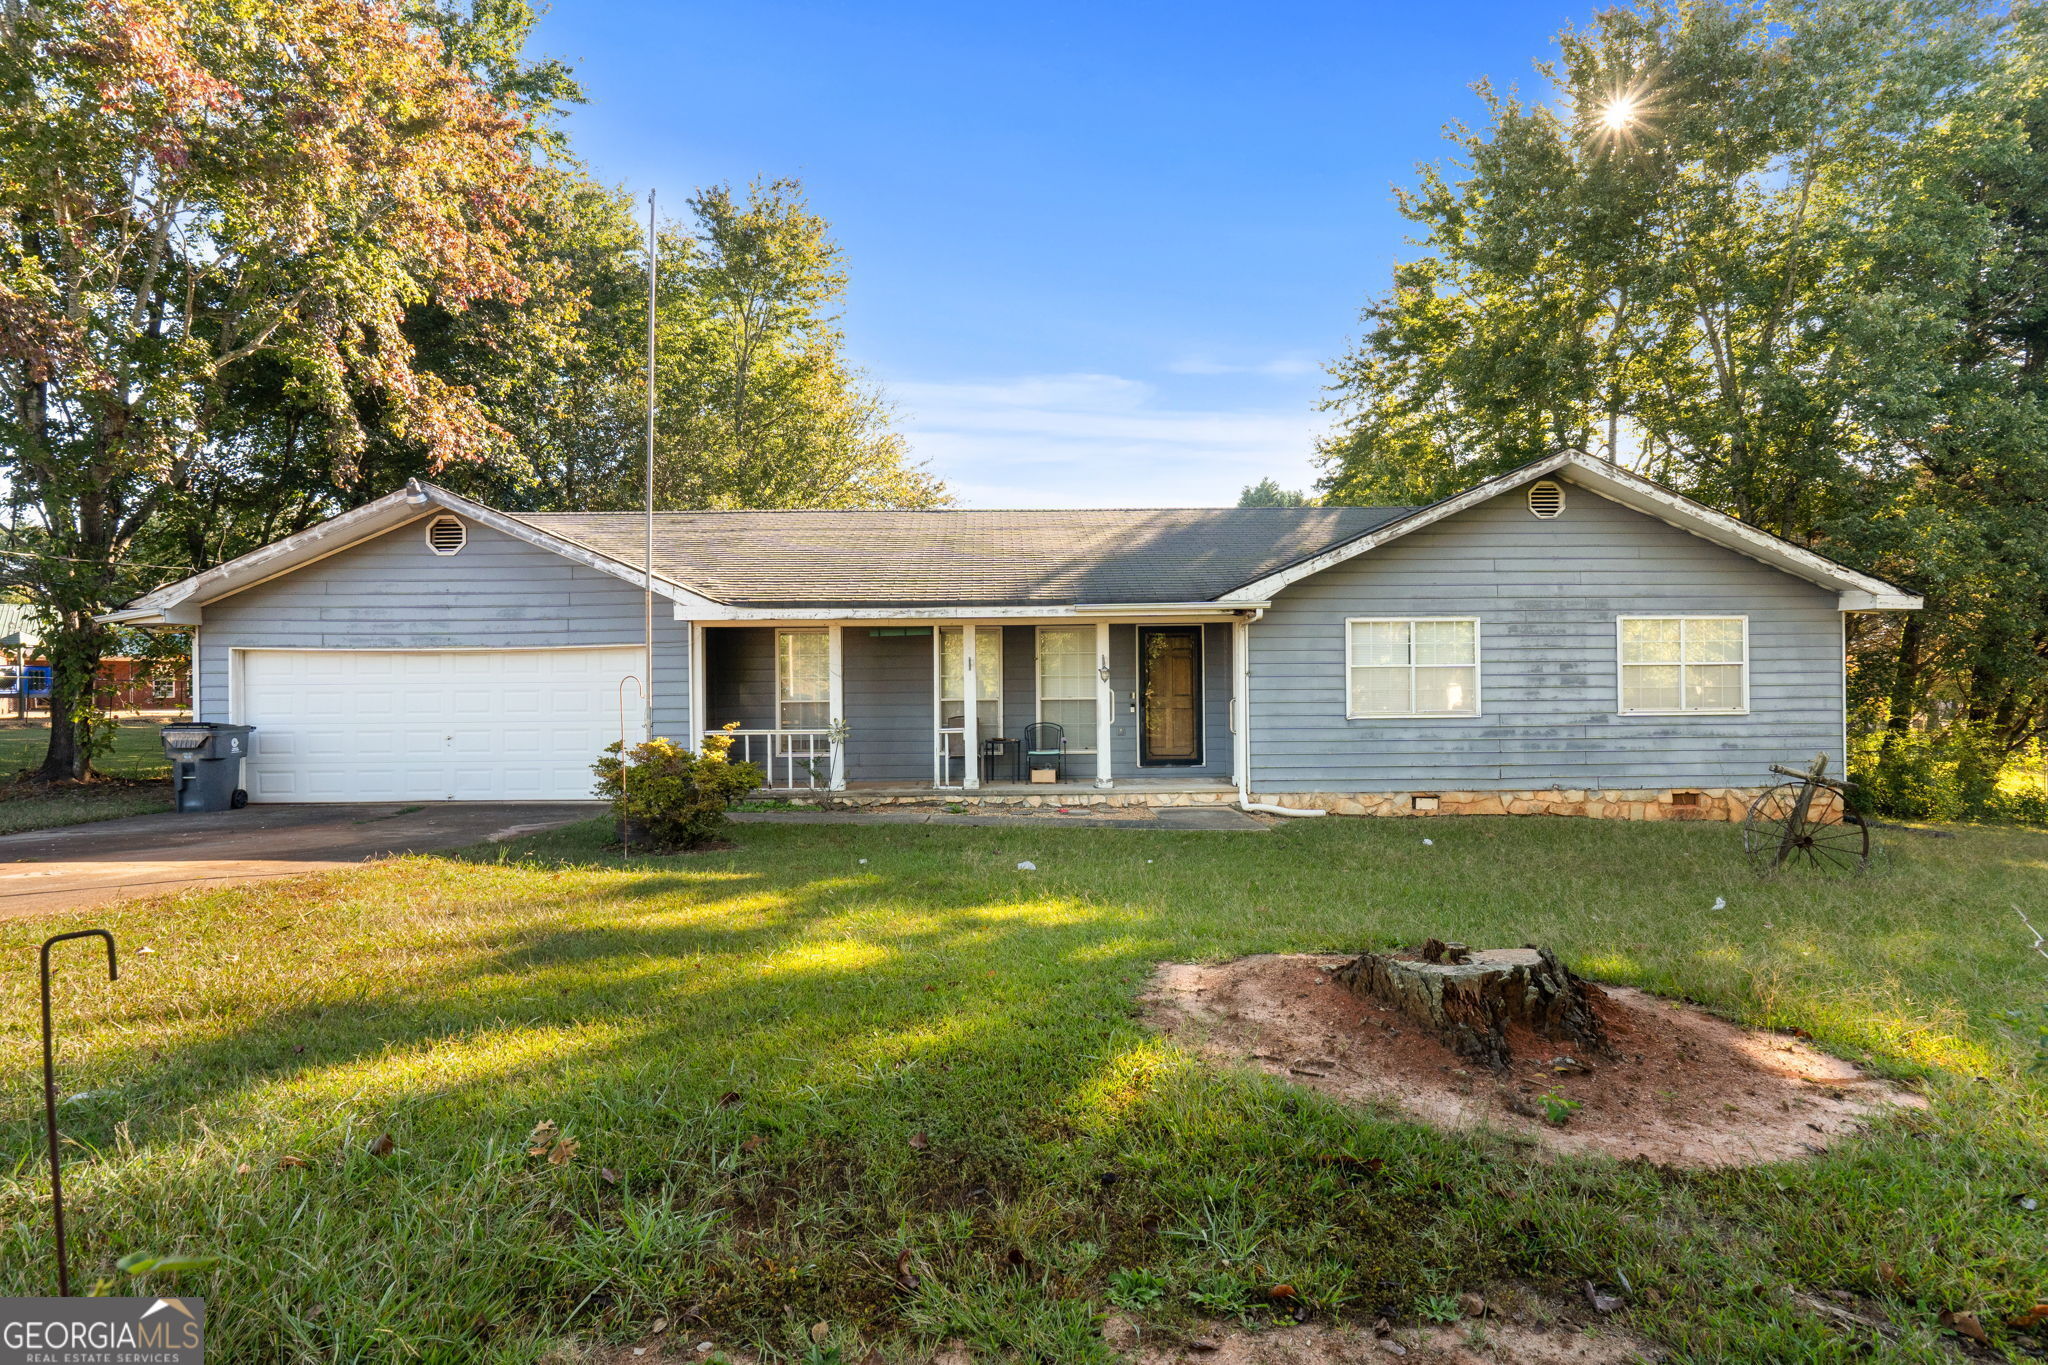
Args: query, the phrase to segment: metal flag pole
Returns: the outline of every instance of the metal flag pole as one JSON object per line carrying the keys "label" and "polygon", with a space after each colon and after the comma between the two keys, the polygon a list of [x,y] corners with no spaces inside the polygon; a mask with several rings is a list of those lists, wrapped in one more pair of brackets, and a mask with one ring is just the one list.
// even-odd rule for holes
{"label": "metal flag pole", "polygon": [[658,245],[655,210],[656,191],[649,189],[647,380],[646,416],[644,579],[644,621],[646,662],[643,692],[645,703],[645,740],[652,740],[654,725],[654,591],[652,586],[654,569],[654,542],[656,323]]}

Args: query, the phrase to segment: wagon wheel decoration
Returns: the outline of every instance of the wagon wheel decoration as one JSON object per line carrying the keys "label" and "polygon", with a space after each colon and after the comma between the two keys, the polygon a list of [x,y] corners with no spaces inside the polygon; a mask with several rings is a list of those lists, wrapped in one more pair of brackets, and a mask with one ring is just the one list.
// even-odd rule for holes
{"label": "wagon wheel decoration", "polygon": [[1848,801],[1843,784],[1825,778],[1826,755],[1818,755],[1812,768],[1804,772],[1774,765],[1770,771],[1794,779],[1766,789],[1751,802],[1743,826],[1743,846],[1753,870],[1761,877],[1773,876],[1786,865],[1804,865],[1826,872],[1860,872],[1868,867],[1871,849],[1869,825]]}

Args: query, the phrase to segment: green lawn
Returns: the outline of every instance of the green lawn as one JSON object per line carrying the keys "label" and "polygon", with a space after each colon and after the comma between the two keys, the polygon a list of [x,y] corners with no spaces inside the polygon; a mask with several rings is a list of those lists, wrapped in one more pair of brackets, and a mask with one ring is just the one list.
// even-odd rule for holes
{"label": "green lawn", "polygon": [[46,788],[25,784],[9,788],[5,782],[42,763],[48,740],[48,724],[0,725],[0,835],[170,810],[169,764],[163,759],[158,721],[121,723],[117,728],[115,748],[95,767],[99,777],[108,780]]}
{"label": "green lawn", "polygon": [[[0,1294],[51,1293],[47,1204],[35,1115],[34,941],[91,922],[113,927],[125,952],[121,983],[99,981],[90,946],[65,945],[62,1072],[74,1262],[90,1282],[126,1252],[219,1252],[220,1266],[164,1282],[204,1296],[219,1360],[537,1362],[566,1341],[637,1341],[665,1318],[673,1341],[753,1342],[790,1361],[916,1360],[922,1344],[960,1335],[986,1359],[1106,1361],[1095,1332],[1117,1270],[1145,1269],[1166,1289],[1150,1318],[1169,1325],[1235,1306],[1256,1317],[1264,1287],[1283,1280],[1321,1317],[1414,1319],[1420,1299],[1519,1279],[1567,1293],[1585,1279],[1634,1286],[1626,1321],[1690,1361],[1947,1361],[1936,1315],[1971,1309],[1997,1334],[2048,1285],[2048,1087],[2024,1071],[1995,1011],[2042,998],[2047,971],[2012,912],[2048,894],[2048,835],[2004,830],[1890,835],[1891,866],[1864,880],[1752,882],[1729,827],[1480,819],[1291,822],[1268,836],[1063,829],[744,826],[737,851],[619,865],[595,823],[467,859],[439,857],[75,918],[0,925],[9,960],[0,1220]],[[1135,1022],[1132,1004],[1154,962],[1382,945],[1432,934],[1479,944],[1550,943],[1583,973],[1694,998],[1751,1021],[1808,1029],[1822,1045],[1923,1085],[1932,1103],[1806,1164],[1688,1174],[1595,1160],[1530,1163],[1512,1145],[1359,1114],[1269,1079],[1206,1070]],[[1840,1334],[1787,1302],[1790,1289],[1875,1296],[1907,1330],[1892,1344]],[[543,1120],[577,1144],[559,1165],[525,1150]]]}
{"label": "green lawn", "polygon": [[[127,778],[167,778],[170,764],[164,759],[159,735],[160,721],[122,722],[117,726],[115,747],[95,767],[100,776]],[[46,723],[0,725],[0,780],[41,764],[48,745],[48,727]]]}

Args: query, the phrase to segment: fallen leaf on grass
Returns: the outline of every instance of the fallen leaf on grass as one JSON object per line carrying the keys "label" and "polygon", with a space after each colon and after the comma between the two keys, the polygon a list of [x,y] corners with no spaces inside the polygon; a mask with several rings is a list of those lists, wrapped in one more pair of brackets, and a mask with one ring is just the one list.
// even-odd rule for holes
{"label": "fallen leaf on grass", "polygon": [[1945,1310],[1937,1316],[1940,1324],[1961,1336],[1984,1345],[1991,1345],[1990,1337],[1975,1314],[1967,1311],[1958,1312]]}
{"label": "fallen leaf on grass", "polygon": [[240,1176],[249,1174],[252,1168],[247,1162],[239,1163],[235,1169],[235,1175]]}
{"label": "fallen leaf on grass", "polygon": [[2008,1325],[2019,1330],[2029,1330],[2048,1322],[2048,1303],[2038,1303],[2026,1311],[2008,1318]]}
{"label": "fallen leaf on grass", "polygon": [[578,1140],[572,1139],[564,1139],[554,1145],[553,1149],[549,1151],[547,1158],[550,1165],[560,1166],[566,1164],[573,1159],[580,1147]]}
{"label": "fallen leaf on grass", "polygon": [[728,1091],[721,1095],[716,1102],[718,1107],[724,1109],[732,1108],[741,1103],[743,1098],[738,1091]]}
{"label": "fallen leaf on grass", "polygon": [[909,1137],[908,1144],[912,1149],[922,1151],[929,1148],[929,1140],[925,1131],[919,1129]]}
{"label": "fallen leaf on grass", "polygon": [[1880,1283],[1888,1289],[1903,1293],[1908,1289],[1908,1282],[1891,1262],[1880,1262],[1876,1269],[1876,1276]]}
{"label": "fallen leaf on grass", "polygon": [[287,1154],[278,1158],[277,1165],[279,1169],[305,1168],[310,1164],[303,1158],[296,1155]]}
{"label": "fallen leaf on grass", "polygon": [[1605,1315],[1620,1311],[1625,1305],[1625,1301],[1620,1297],[1602,1292],[1590,1281],[1585,1281],[1583,1291],[1587,1302],[1596,1312]]}
{"label": "fallen leaf on grass", "polygon": [[830,1336],[830,1328],[828,1323],[823,1320],[813,1323],[809,1331],[810,1339],[815,1343],[822,1345]]}
{"label": "fallen leaf on grass", "polygon": [[546,1154],[560,1137],[560,1129],[553,1120],[543,1120],[535,1125],[526,1140],[528,1154],[532,1156],[541,1156]]}
{"label": "fallen leaf on grass", "polygon": [[369,1144],[367,1149],[370,1154],[377,1157],[385,1157],[395,1150],[395,1140],[388,1132],[381,1135]]}
{"label": "fallen leaf on grass", "polygon": [[616,1185],[620,1184],[620,1177],[614,1169],[609,1167],[601,1167],[599,1171],[600,1176],[607,1184]]}
{"label": "fallen leaf on grass", "polygon": [[741,1143],[741,1150],[746,1153],[751,1153],[759,1149],[765,1142],[764,1136],[756,1134],[748,1137]]}
{"label": "fallen leaf on grass", "polygon": [[899,1253],[895,1279],[896,1287],[907,1292],[916,1290],[920,1283],[919,1278],[911,1268],[911,1252],[907,1248]]}

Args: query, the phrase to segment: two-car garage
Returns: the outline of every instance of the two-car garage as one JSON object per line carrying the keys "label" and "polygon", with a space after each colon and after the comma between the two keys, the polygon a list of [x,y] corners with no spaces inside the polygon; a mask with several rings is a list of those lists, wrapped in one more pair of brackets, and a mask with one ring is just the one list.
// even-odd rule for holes
{"label": "two-car garage", "polygon": [[231,666],[230,708],[236,720],[256,727],[243,779],[252,802],[571,800],[592,796],[592,762],[621,735],[622,717],[633,740],[642,732],[640,695],[626,678],[642,673],[646,654],[634,646],[505,649],[235,649]]}

